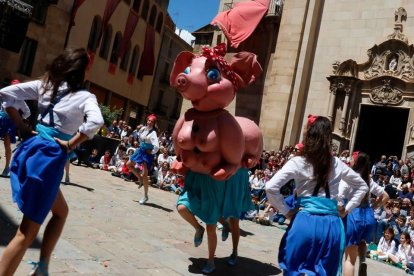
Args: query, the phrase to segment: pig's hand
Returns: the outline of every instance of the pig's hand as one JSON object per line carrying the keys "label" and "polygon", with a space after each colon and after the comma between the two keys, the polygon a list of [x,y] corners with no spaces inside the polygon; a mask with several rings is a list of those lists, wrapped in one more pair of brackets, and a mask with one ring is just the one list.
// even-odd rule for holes
{"label": "pig's hand", "polygon": [[235,174],[238,168],[238,166],[236,165],[227,163],[223,166],[220,166],[213,169],[211,173],[212,178],[219,181],[223,181],[228,179]]}
{"label": "pig's hand", "polygon": [[256,156],[249,155],[245,155],[242,160],[242,166],[249,169],[255,167],[258,163],[258,158],[256,158]]}

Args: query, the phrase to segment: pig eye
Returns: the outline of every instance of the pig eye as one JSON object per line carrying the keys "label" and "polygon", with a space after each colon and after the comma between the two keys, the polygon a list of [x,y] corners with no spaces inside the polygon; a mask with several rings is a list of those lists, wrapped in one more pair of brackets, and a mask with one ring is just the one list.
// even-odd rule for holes
{"label": "pig eye", "polygon": [[191,68],[190,67],[186,67],[183,72],[185,73],[183,74],[189,74],[191,72]]}
{"label": "pig eye", "polygon": [[210,68],[207,72],[207,78],[214,81],[219,79],[220,77],[220,71],[216,68]]}

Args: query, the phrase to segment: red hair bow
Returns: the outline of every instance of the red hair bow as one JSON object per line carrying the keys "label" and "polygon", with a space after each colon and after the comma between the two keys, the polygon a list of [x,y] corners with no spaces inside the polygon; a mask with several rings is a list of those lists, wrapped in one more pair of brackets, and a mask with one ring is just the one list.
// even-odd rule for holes
{"label": "red hair bow", "polygon": [[356,161],[357,158],[359,154],[359,151],[354,151],[352,155],[353,160]]}
{"label": "red hair bow", "polygon": [[308,116],[308,127],[312,125],[316,120],[318,117],[319,116],[315,116],[310,114]]}
{"label": "red hair bow", "polygon": [[227,51],[227,47],[225,43],[221,43],[212,48],[206,47],[202,47],[202,51],[201,56],[203,56],[207,58],[207,60],[216,62],[218,67],[219,67],[220,72],[226,76],[232,83],[235,88],[237,89],[238,87],[237,78],[232,68],[224,58],[225,55]]}

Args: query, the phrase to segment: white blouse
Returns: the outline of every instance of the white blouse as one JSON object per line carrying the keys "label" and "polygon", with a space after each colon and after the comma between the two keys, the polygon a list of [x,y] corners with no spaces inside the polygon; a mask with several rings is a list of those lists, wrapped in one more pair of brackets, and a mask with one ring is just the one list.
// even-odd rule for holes
{"label": "white blouse", "polygon": [[[78,131],[86,135],[92,139],[94,135],[104,123],[95,95],[85,90],[80,90],[73,93],[69,93],[60,100],[53,109],[54,128],[66,134],[72,135]],[[36,80],[5,87],[0,90],[0,95],[1,99],[4,103],[5,107],[10,107],[19,108],[24,100],[38,100],[39,120],[42,113],[46,110],[50,103],[52,91],[44,91],[41,80]],[[59,88],[57,96],[61,95],[67,88],[66,83]],[[42,119],[46,123],[50,122],[49,113]]]}
{"label": "white blouse", "polygon": [[[369,193],[368,197],[370,200],[370,195],[373,194],[378,197],[380,197],[384,192],[384,187],[379,186],[377,183],[370,178]],[[350,185],[344,181],[341,181],[340,184],[339,191],[339,195],[344,199],[348,199],[348,201],[351,197],[351,191],[352,189]]]}
{"label": "white blouse", "polygon": [[142,127],[139,132],[139,138],[140,142],[143,142],[147,144],[151,144],[153,145],[152,154],[156,154],[158,152],[159,148],[159,142],[156,131],[155,130],[151,131],[145,126],[146,127]]}
{"label": "white blouse", "polygon": [[390,254],[394,254],[396,250],[396,244],[394,240],[392,240],[388,242],[383,238],[385,237],[381,237],[380,242],[379,240],[377,251],[384,253]]}
{"label": "white blouse", "polygon": [[[314,188],[315,188],[317,183],[313,171],[313,167],[304,157],[300,156],[290,159],[266,184],[266,195],[271,205],[274,206],[285,215],[289,210],[280,191],[281,187],[289,181],[293,179],[295,180],[297,196],[301,197],[312,196]],[[331,170],[328,182],[330,194],[330,198],[335,200],[342,201],[339,194],[339,184],[342,179],[352,187],[350,194],[350,199],[344,209],[348,212],[358,206],[365,195],[368,191],[368,187],[362,178],[345,164],[336,157],[333,157]],[[317,196],[325,197],[325,193],[324,189],[320,189]]]}

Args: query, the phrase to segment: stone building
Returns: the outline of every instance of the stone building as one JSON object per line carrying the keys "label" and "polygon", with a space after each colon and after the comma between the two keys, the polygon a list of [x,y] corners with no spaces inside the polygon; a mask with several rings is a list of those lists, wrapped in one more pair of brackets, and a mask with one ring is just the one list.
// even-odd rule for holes
{"label": "stone building", "polygon": [[179,117],[183,98],[174,88],[170,86],[169,78],[176,56],[183,51],[188,51],[192,52],[193,48],[177,34],[175,32],[175,25],[168,15],[166,20],[158,62],[151,91],[151,94],[148,106],[149,112],[157,115],[158,119],[158,127],[163,130],[167,130],[171,133],[174,127],[175,123]]}
{"label": "stone building", "polygon": [[[414,77],[413,46],[409,41],[414,30],[414,1],[405,0],[284,0],[281,20],[273,25],[274,30],[266,29],[264,37],[255,37],[269,17],[264,18],[254,34],[244,43],[252,45],[248,48],[241,47],[235,51],[247,50],[257,53],[265,72],[263,77],[251,92],[239,91],[234,109],[235,114],[246,116],[258,122],[263,132],[266,149],[278,149],[301,141],[308,114],[322,115],[330,117],[334,125],[333,148],[339,152],[345,149],[367,151],[373,159],[382,154],[414,158],[414,116],[413,101]],[[201,43],[210,42],[214,45],[222,33],[207,26],[194,33]],[[220,12],[231,7],[237,2],[244,1],[220,0]],[[263,45],[269,45],[269,52],[264,52]]]}

